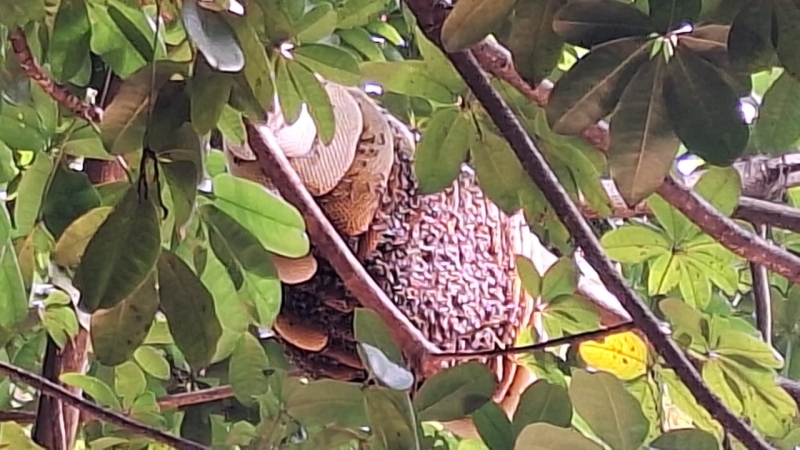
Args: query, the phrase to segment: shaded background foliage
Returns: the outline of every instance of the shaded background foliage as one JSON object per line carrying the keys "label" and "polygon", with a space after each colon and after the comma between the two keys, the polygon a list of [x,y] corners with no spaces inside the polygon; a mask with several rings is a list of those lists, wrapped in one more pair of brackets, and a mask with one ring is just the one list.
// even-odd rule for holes
{"label": "shaded background foliage", "polygon": [[[522,210],[532,230],[562,258],[541,275],[530,261],[518,260],[524,288],[542,303],[543,328],[521,336],[519,345],[599,328],[601,320],[580,292],[569,234],[442,52],[422,35],[409,11],[393,0],[255,0],[249,1],[1,0],[0,25],[3,34],[0,118],[0,179],[7,197],[0,215],[0,360],[22,368],[41,372],[47,343],[62,348],[89,324],[92,349],[88,371],[61,374],[62,383],[80,388],[92,401],[151,426],[215,448],[510,448],[713,449],[721,446],[726,434],[647,344],[629,333],[620,343],[635,350],[571,346],[567,352],[533,352],[518,359],[541,379],[528,388],[511,419],[491,399],[497,381],[481,363],[464,363],[430,378],[411,397],[411,374],[390,333],[371,310],[357,310],[355,324],[360,354],[374,381],[367,386],[330,380],[305,381],[296,376],[278,344],[265,337],[280,309],[281,289],[272,256],[305,256],[311,245],[299,211],[254,183],[228,175],[221,150],[206,147],[210,135],[241,144],[246,138],[243,118],[258,121],[276,98],[290,123],[306,103],[322,141],[333,138],[335,110],[315,74],[344,85],[380,85],[380,103],[423,135],[416,152],[415,169],[422,192],[438,192],[453,183],[462,162],[470,161],[486,194],[507,214]],[[602,219],[602,243],[630,282],[672,328],[673,335],[700,364],[704,380],[732,411],[747,418],[756,430],[784,449],[798,444],[797,405],[774,378],[799,379],[797,289],[782,276],[770,274],[772,334],[763,339],[755,325],[752,278],[747,264],[653,193],[680,159],[699,157],[710,165],[694,190],[730,217],[741,198],[741,174],[728,166],[743,155],[792,153],[800,136],[800,6],[788,0],[627,2],[611,0],[460,0],[443,26],[443,43],[448,50],[466,49],[491,33],[510,50],[517,70],[527,82],[556,81],[547,108],[538,107],[503,79],[492,80],[543,152],[568,194]],[[99,125],[78,118],[26,73],[19,57],[20,30],[42,71],[81,97],[94,97],[104,112]],[[157,448],[150,440],[105,423],[84,421],[78,439],[89,448]],[[166,405],[170,394],[230,385],[233,397],[179,409]],[[5,378],[0,383],[0,404],[7,411],[35,412],[34,392]],[[612,217],[612,199],[600,179],[611,177],[628,207],[645,202],[652,215],[624,223]],[[35,448],[19,421],[0,424],[0,443],[17,448]],[[456,439],[437,423],[471,416],[481,439]],[[609,120],[609,140],[600,150],[578,136],[601,119]],[[116,180],[92,180],[88,168],[96,161],[114,162],[125,168]],[[800,249],[796,233],[777,229],[770,238],[791,249]],[[756,99],[758,118],[749,122],[742,119],[740,98]],[[794,207],[800,199],[792,188],[783,201]]]}

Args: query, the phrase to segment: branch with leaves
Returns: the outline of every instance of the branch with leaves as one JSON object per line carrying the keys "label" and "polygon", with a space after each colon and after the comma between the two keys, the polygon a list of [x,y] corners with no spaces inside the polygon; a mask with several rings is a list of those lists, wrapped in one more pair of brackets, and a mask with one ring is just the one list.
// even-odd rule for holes
{"label": "branch with leaves", "polygon": [[16,382],[28,385],[38,390],[43,394],[57,399],[64,403],[79,409],[84,414],[127,430],[137,435],[145,437],[180,450],[205,450],[207,447],[170,434],[139,422],[124,415],[91,402],[70,392],[65,388],[33,373],[4,362],[0,362],[0,372]]}
{"label": "branch with leaves", "polygon": [[[615,269],[603,250],[590,227],[555,175],[542,155],[505,102],[490,84],[477,61],[469,52],[448,53],[449,59],[510,145],[530,177],[538,187],[584,253],[587,260],[598,273],[601,280],[618,299],[630,314],[634,322],[695,397],[724,427],[750,449],[770,449],[773,448],[747,424],[728,409],[708,387],[681,348],[661,330],[658,320]],[[445,15],[442,8],[421,0],[407,0],[406,3],[417,18],[424,33],[431,41],[444,50],[439,33]]]}

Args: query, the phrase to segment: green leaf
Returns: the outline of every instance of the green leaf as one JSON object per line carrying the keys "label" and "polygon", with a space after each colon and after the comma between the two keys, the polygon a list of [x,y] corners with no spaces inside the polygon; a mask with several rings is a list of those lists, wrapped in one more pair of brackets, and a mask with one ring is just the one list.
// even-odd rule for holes
{"label": "green leaf", "polygon": [[574,371],[573,376],[569,389],[569,396],[576,411],[590,426],[597,436],[615,450],[638,450],[649,432],[649,423],[642,411],[641,405],[635,399],[625,388],[621,381],[609,373],[600,372],[593,374],[581,369]]}
{"label": "green leaf", "polygon": [[10,147],[0,140],[0,183],[7,183],[15,177],[19,171],[14,160],[14,152]]}
{"label": "green leaf", "polygon": [[191,106],[191,122],[199,135],[204,135],[217,125],[222,115],[224,108],[228,101],[232,87],[233,80],[231,76],[213,71],[208,65],[198,60],[195,65],[194,75],[190,82]]}
{"label": "green leaf", "polygon": [[89,56],[91,26],[89,20],[88,11],[84,1],[66,1],[61,4],[55,16],[48,54],[48,58],[53,76],[62,82],[71,79],[79,72],[84,62]]}
{"label": "green leaf", "polygon": [[67,141],[63,144],[62,149],[65,153],[74,156],[102,160],[111,160],[115,157],[109,154],[106,150],[101,139],[100,134],[96,131],[94,127],[83,127],[75,131],[68,137]]}
{"label": "green leaf", "polygon": [[[114,306],[137,289],[148,276],[155,265],[160,251],[161,241],[159,222],[155,206],[150,200],[140,199],[136,187],[131,187],[97,230],[88,243],[76,272],[75,283],[82,293],[80,306],[90,312],[100,308],[108,309]],[[137,245],[131,246],[132,241]]]}
{"label": "green leaf", "polygon": [[364,365],[375,378],[383,385],[391,389],[402,391],[408,390],[413,386],[414,380],[413,374],[408,370],[389,359],[381,349],[365,343],[358,343],[358,351]]}
{"label": "green leaf", "polygon": [[224,262],[229,272],[235,268],[239,273],[243,269],[244,273],[240,274],[256,291],[254,301],[258,312],[261,326],[271,327],[280,308],[280,295],[273,295],[276,291],[280,293],[278,276],[269,252],[265,249],[254,235],[230,216],[212,204],[201,206],[199,212],[209,228],[209,241],[212,249],[219,259]]}
{"label": "green leaf", "polygon": [[150,62],[159,59],[163,59],[166,55],[166,50],[160,35],[156,42],[154,30],[150,23],[151,17],[147,16],[145,10],[127,4],[120,0],[108,0],[107,7],[107,11],[109,16],[117,26],[127,41],[132,45],[145,61]]}
{"label": "green leaf", "polygon": [[455,52],[467,49],[478,43],[490,33],[511,11],[517,0],[460,0],[453,8],[445,18],[441,31],[442,46],[448,52]]}
{"label": "green leaf", "polygon": [[72,307],[60,306],[48,306],[44,311],[42,318],[42,324],[51,338],[61,348],[77,335],[79,328],[77,317]]}
{"label": "green leaf", "polygon": [[581,0],[570,2],[556,13],[552,25],[555,32],[571,44],[586,48],[597,46],[607,42],[622,38],[638,36],[647,36],[657,30],[649,18],[632,5],[612,0]]}
{"label": "green leaf", "polygon": [[257,404],[257,397],[267,393],[269,385],[268,372],[270,366],[266,353],[257,339],[249,333],[243,333],[231,356],[228,369],[230,384],[238,401],[247,406],[253,406]]}
{"label": "green leaf", "polygon": [[650,7],[649,15],[651,20],[659,31],[664,32],[672,31],[686,23],[696,23],[702,7],[702,0],[664,0],[654,2]]}
{"label": "green leaf", "polygon": [[92,376],[76,373],[66,373],[59,376],[59,380],[64,383],[82,389],[84,393],[92,397],[99,405],[111,408],[117,411],[122,411],[122,406],[110,386],[99,379]]}
{"label": "green leaf", "polygon": [[161,351],[154,347],[149,345],[143,345],[136,349],[133,355],[135,360],[144,371],[156,378],[162,380],[169,380],[171,373],[171,368],[169,363],[164,356]]}
{"label": "green leaf", "polygon": [[[546,111],[547,121],[553,131],[560,134],[577,135],[600,119],[611,113],[641,64],[647,61],[647,55],[651,44],[646,38],[627,38],[613,41],[597,46],[559,79],[551,94]],[[611,0],[605,0],[601,2],[586,1],[569,4],[618,3]]]}
{"label": "green leaf", "polygon": [[0,22],[10,28],[23,25],[32,20],[39,20],[45,16],[45,5],[44,0],[33,0],[29,2],[19,3],[12,1],[4,1],[2,5],[3,9],[2,19]]}
{"label": "green leaf", "polygon": [[15,422],[5,422],[0,425],[0,448],[7,448],[17,450],[44,450],[44,448],[36,444],[29,436],[27,431],[19,424]]}
{"label": "green leaf", "polygon": [[772,368],[777,369],[783,367],[783,361],[779,359],[771,346],[756,338],[739,331],[732,330],[728,330],[720,335],[716,346],[713,350],[718,354],[738,360],[746,359],[766,368]]}
{"label": "green leaf", "polygon": [[301,42],[315,42],[325,38],[332,34],[337,26],[338,16],[332,5],[328,3],[321,3],[316,5],[307,11],[296,25],[297,39]]}
{"label": "green leaf", "polygon": [[147,124],[147,115],[151,102],[155,102],[156,98],[150,98],[151,94],[158,91],[162,84],[168,80],[175,73],[180,73],[186,71],[174,63],[160,62],[156,64],[155,77],[151,66],[145,67],[129,78],[125,79],[110,104],[105,108],[100,126],[102,140],[108,152],[113,155],[119,155],[136,151],[142,148]]}
{"label": "green leaf", "polygon": [[560,450],[564,449],[577,450],[602,450],[602,446],[592,441],[575,431],[570,429],[555,426],[548,423],[536,423],[527,426],[523,429],[518,438],[514,447],[515,450]]}
{"label": "green leaf", "polygon": [[684,334],[691,338],[692,344],[702,348],[708,345],[707,339],[708,335],[708,325],[706,320],[700,312],[678,299],[674,298],[667,298],[659,302],[659,308],[669,320],[674,327],[673,336],[678,340],[683,341],[680,336]]}
{"label": "green leaf", "polygon": [[515,65],[520,74],[526,81],[537,84],[550,75],[560,58],[564,41],[553,29],[553,20],[555,15],[560,8],[567,4],[567,0],[517,1],[511,21],[511,26],[506,46],[512,53]]}
{"label": "green leaf", "polygon": [[225,19],[229,22],[236,32],[236,38],[245,56],[245,65],[243,71],[248,89],[260,107],[261,111],[270,110],[274,96],[274,88],[271,77],[272,69],[265,47],[260,40],[258,34],[245,17],[239,17],[229,14],[224,14]]}
{"label": "green leaf", "polygon": [[509,419],[505,412],[498,404],[493,401],[489,401],[471,415],[474,424],[482,440],[491,449],[512,449],[515,436]]}
{"label": "green leaf", "polygon": [[718,450],[720,446],[719,442],[710,434],[704,431],[696,429],[679,429],[669,431],[659,436],[656,440],[649,444],[649,447],[655,450],[682,450],[686,449],[699,450]]}
{"label": "green leaf", "polygon": [[704,363],[702,369],[702,374],[703,380],[711,389],[734,414],[742,414],[743,410],[742,399],[732,387],[727,378],[723,367],[724,363],[718,360],[709,360]]}
{"label": "green leaf", "polygon": [[18,235],[26,235],[30,233],[36,223],[40,218],[41,206],[45,196],[50,178],[54,169],[54,165],[51,157],[43,153],[37,153],[33,163],[24,171],[18,187],[19,194],[14,209],[14,220],[16,227],[16,231]]}
{"label": "green leaf", "polygon": [[660,186],[672,167],[680,142],[673,132],[667,116],[662,90],[664,71],[663,59],[657,58],[642,65],[625,89],[610,119],[610,127],[609,168],[620,193],[628,205],[636,205],[651,194]]}
{"label": "green leaf", "polygon": [[278,58],[276,65],[276,75],[275,84],[279,99],[281,110],[288,124],[292,124],[297,121],[302,110],[302,100],[298,91],[288,71],[288,60],[284,58]]}
{"label": "green leaf", "polygon": [[73,269],[78,266],[89,242],[100,227],[105,221],[114,208],[104,206],[92,209],[72,222],[62,233],[56,243],[53,254],[53,260],[58,266]]}
{"label": "green leaf", "polygon": [[151,271],[148,277],[135,291],[131,293],[110,309],[98,309],[91,315],[91,335],[93,351],[99,362],[107,366],[114,366],[129,360],[136,350],[144,341],[152,325],[158,309],[159,301],[155,275],[155,271]]}
{"label": "green leaf", "polygon": [[358,61],[348,52],[340,48],[324,44],[306,44],[294,49],[293,54],[295,60],[312,71],[318,73],[328,80],[346,85],[352,85],[357,83],[359,79],[359,68]]}
{"label": "green leaf", "polygon": [[667,294],[673,288],[678,285],[680,278],[680,257],[672,253],[663,254],[650,261],[649,266],[649,274],[647,282],[649,295]]}
{"label": "green leaf", "polygon": [[131,405],[134,399],[145,391],[146,387],[146,379],[144,373],[134,362],[129,361],[114,367],[114,382],[115,392],[123,399],[123,405]]}
{"label": "green leaf", "polygon": [[170,330],[176,344],[180,348],[190,365],[197,370],[208,365],[214,355],[222,330],[216,315],[213,297],[188,265],[177,256],[169,251],[163,251],[158,261],[160,307],[167,317]]}
{"label": "green leaf", "polygon": [[520,208],[520,193],[530,181],[523,169],[521,164],[505,139],[491,132],[486,131],[481,134],[481,140],[472,143],[471,148],[472,162],[474,166],[479,185],[487,196],[506,214],[512,214]]}
{"label": "green leaf", "polygon": [[443,104],[454,104],[455,96],[448,87],[437,80],[437,75],[431,72],[424,61],[385,62],[374,61],[361,64],[361,82],[379,84],[387,91],[410,96],[420,97]]}
{"label": "green leaf", "polygon": [[565,257],[560,259],[551,266],[550,266],[543,276],[541,291],[541,297],[547,301],[552,300],[562,295],[571,294],[577,289],[578,277],[577,269],[574,262],[569,258]]}
{"label": "green leaf", "polygon": [[668,115],[678,136],[690,151],[712,164],[720,166],[728,165],[743,152],[749,136],[748,128],[739,114],[738,106],[739,102],[738,97],[719,71],[709,62],[679,44],[676,48],[675,56],[667,66],[667,74],[664,86],[664,94]]}
{"label": "green leaf", "polygon": [[686,216],[668,203],[658,194],[649,197],[647,201],[648,206],[653,213],[661,228],[663,228],[670,243],[676,246],[686,242],[696,235],[699,230]]}
{"label": "green leaf", "polygon": [[704,173],[694,188],[696,192],[714,206],[723,214],[727,216],[732,215],[736,207],[738,206],[742,183],[740,174],[735,168],[731,167],[724,168],[718,167],[713,167]]}
{"label": "green leaf", "polygon": [[29,301],[16,253],[10,239],[11,231],[11,224],[5,207],[0,207],[0,292],[4,293],[0,300],[0,329],[9,330],[27,316]]}
{"label": "green leaf", "polygon": [[773,26],[777,21],[777,35],[776,37],[774,31],[770,37],[774,44],[777,37],[776,52],[779,60],[789,74],[796,78],[800,78],[800,48],[794,44],[800,36],[800,7],[794,2],[790,0],[775,0],[772,4],[774,5],[773,18]]}
{"label": "green leaf", "polygon": [[236,38],[235,32],[229,24],[218,13],[198,7],[197,0],[187,0],[183,5],[181,12],[182,19],[187,33],[212,68],[221,72],[239,72],[245,67],[245,55]]}
{"label": "green leaf", "polygon": [[420,421],[429,421],[433,420],[442,422],[459,419],[468,415],[475,411],[491,399],[496,387],[495,376],[482,364],[474,362],[469,362],[445,370],[426,380],[414,398],[414,405],[418,412]]}
{"label": "green leaf", "polygon": [[517,268],[517,273],[520,278],[523,288],[531,297],[536,298],[541,296],[541,286],[542,280],[536,268],[531,260],[521,255],[515,255],[515,264]]}
{"label": "green leaf", "polygon": [[572,407],[567,389],[560,385],[552,384],[545,380],[537,380],[522,393],[519,404],[514,415],[512,427],[514,431],[514,435],[518,436],[527,425],[539,422],[544,422],[563,427],[569,427],[572,420]]}
{"label": "green leaf", "polygon": [[286,63],[288,72],[299,95],[301,100],[307,105],[309,112],[316,126],[319,138],[323,143],[327,144],[331,142],[333,138],[335,130],[335,119],[332,105],[328,93],[312,72],[301,64],[291,60],[287,60]]}
{"label": "green leaf", "polygon": [[772,38],[774,32],[773,27],[778,24],[774,22],[773,15],[774,8],[773,3],[754,0],[746,3],[734,18],[729,33],[727,45],[732,67],[750,73],[770,68],[776,58],[775,49]]}
{"label": "green leaf", "polygon": [[666,240],[664,235],[645,225],[626,225],[602,235],[601,242],[610,258],[616,261],[626,263],[638,263],[663,254],[671,253],[672,249],[670,243]]}
{"label": "green leaf", "polygon": [[765,152],[780,154],[797,142],[800,137],[800,80],[784,72],[769,88],[764,96],[757,121],[753,131],[758,148]]}
{"label": "green leaf", "polygon": [[427,125],[423,138],[417,147],[414,160],[414,168],[421,193],[433,193],[438,192],[449,187],[461,172],[461,163],[466,160],[473,135],[477,132],[469,113],[460,113],[457,108],[443,108],[435,111]]}
{"label": "green leaf", "polygon": [[93,208],[100,206],[101,200],[100,196],[89,180],[86,174],[61,165],[55,170],[42,206],[42,214],[45,224],[54,237],[59,237],[70,224]]}
{"label": "green leaf", "polygon": [[234,177],[228,174],[220,174],[214,178],[214,204],[255,235],[264,247],[270,251],[283,256],[296,258],[308,254],[310,248],[303,219],[297,209],[269,192],[262,186],[250,181]]}
{"label": "green leaf", "polygon": [[375,443],[385,449],[399,449],[420,450],[418,425],[414,419],[414,413],[407,393],[380,388],[367,387],[365,397],[365,406],[371,429],[373,430]]}
{"label": "green leaf", "polygon": [[365,393],[358,384],[350,383],[334,380],[318,380],[297,386],[288,393],[285,402],[286,412],[303,424],[309,425],[316,424],[322,424],[337,425],[343,427],[361,427],[367,425],[367,418],[364,406]]}
{"label": "green leaf", "polygon": [[404,360],[401,351],[393,339],[390,331],[380,317],[375,311],[364,308],[356,308],[354,312],[353,324],[354,330],[354,335],[357,342],[370,345],[379,349],[392,361],[398,364],[404,364]]}
{"label": "green leaf", "polygon": [[337,30],[336,34],[340,37],[342,41],[356,50],[370,61],[385,61],[386,58],[378,45],[372,41],[371,35],[363,28],[350,28],[352,29]]}
{"label": "green leaf", "polygon": [[3,102],[0,112],[0,138],[5,144],[13,149],[21,150],[42,151],[47,147],[49,136],[45,136],[42,123],[36,111],[33,107],[25,105],[14,105]]}

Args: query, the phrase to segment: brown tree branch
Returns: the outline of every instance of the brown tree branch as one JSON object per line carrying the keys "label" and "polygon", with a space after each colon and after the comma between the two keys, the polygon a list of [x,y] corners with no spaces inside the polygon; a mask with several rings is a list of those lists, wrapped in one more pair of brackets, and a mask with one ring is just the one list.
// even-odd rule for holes
{"label": "brown tree branch", "polygon": [[[673,369],[694,396],[721,424],[750,449],[771,449],[772,447],[747,424],[725,407],[721,400],[706,386],[700,375],[683,352],[671,338],[661,331],[658,320],[616,270],[605,254],[592,230],[552,171],[541,153],[534,144],[506,103],[490,84],[474,57],[468,52],[448,54],[449,59],[515,152],[529,176],[534,181],[584,253],[587,260],[597,272],[601,280],[612,294],[616,295],[633,320],[660,355]],[[405,0],[407,4],[416,17],[425,35],[441,49],[439,33],[445,14],[440,5],[424,0]]]}
{"label": "brown tree branch", "polygon": [[161,410],[178,409],[194,405],[208,403],[233,397],[234,396],[233,387],[225,385],[207,389],[203,389],[195,391],[171,395],[158,399],[158,404]]}
{"label": "brown tree branch", "polygon": [[[752,293],[755,309],[755,316],[757,328],[761,332],[764,342],[771,346],[772,344],[772,324],[770,284],[766,267],[751,261],[749,264],[752,278]],[[761,238],[766,240],[768,237],[768,226],[763,224],[755,225]]]}
{"label": "brown tree branch", "polygon": [[4,374],[17,383],[28,385],[38,390],[45,395],[56,398],[65,404],[70,405],[78,409],[83,413],[97,419],[127,430],[137,435],[145,437],[180,450],[208,450],[206,446],[175,436],[132,419],[120,413],[102,407],[70,392],[65,388],[38,375],[7,363],[0,361],[0,373]]}
{"label": "brown tree branch", "polygon": [[309,235],[323,258],[328,261],[342,280],[345,286],[364,306],[377,312],[392,332],[395,340],[406,353],[413,367],[421,369],[424,375],[434,368],[426,366],[425,359],[430,355],[441,353],[439,349],[432,345],[387,296],[368,274],[349,249],[306,189],[284,155],[268,146],[259,132],[250,122],[246,122],[247,142],[256,154],[260,169],[267,178],[273,181],[280,194],[300,211],[306,223]]}
{"label": "brown tree branch", "polygon": [[33,56],[27,41],[27,37],[22,29],[17,27],[10,33],[9,38],[12,45],[13,53],[20,66],[30,79],[42,88],[42,90],[59,104],[70,110],[77,116],[91,123],[97,123],[101,121],[102,113],[101,109],[82,100],[54,81],[44,72]]}

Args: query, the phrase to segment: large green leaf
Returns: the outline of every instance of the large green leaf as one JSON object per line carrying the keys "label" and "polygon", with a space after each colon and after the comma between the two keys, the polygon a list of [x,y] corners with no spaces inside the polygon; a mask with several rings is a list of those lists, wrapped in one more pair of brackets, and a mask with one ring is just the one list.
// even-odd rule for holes
{"label": "large green leaf", "polygon": [[545,301],[553,300],[560,296],[574,293],[577,288],[578,282],[578,274],[576,265],[571,258],[563,257],[549,267],[543,276],[540,295]]}
{"label": "large green leaf", "polygon": [[767,91],[764,96],[753,133],[757,147],[762,152],[769,153],[782,154],[800,139],[800,80],[784,72]]}
{"label": "large green leaf", "polygon": [[728,165],[743,152],[749,136],[748,128],[739,113],[739,100],[733,89],[726,81],[721,73],[709,62],[683,46],[678,45],[674,57],[667,66],[667,74],[664,87],[664,94],[668,115],[678,136],[692,153],[696,154],[711,164],[720,165]]}
{"label": "large green leaf", "polygon": [[564,42],[562,38],[556,34],[553,28],[554,15],[566,4],[566,0],[537,0],[517,2],[511,21],[511,27],[507,43],[507,47],[512,53],[515,66],[522,77],[528,82],[537,83],[548,76],[559,61]]}
{"label": "large green leaf", "polygon": [[245,67],[245,56],[237,41],[235,33],[231,26],[217,13],[198,6],[197,0],[186,0],[181,10],[183,22],[187,33],[198,49],[204,55],[205,59],[211,67],[221,72],[239,72]]}
{"label": "large green leaf", "polygon": [[214,178],[214,204],[220,209],[225,212],[256,236],[263,246],[269,250],[280,255],[290,257],[298,257],[306,255],[309,250],[309,242],[305,232],[305,224],[301,215],[295,208],[269,192],[262,186],[250,181],[234,177],[228,174],[220,174]]}
{"label": "large green leaf", "polygon": [[194,75],[190,82],[191,106],[191,122],[200,136],[204,135],[217,125],[222,115],[223,110],[228,101],[232,87],[233,79],[230,75],[220,73],[213,70],[203,60],[198,58],[195,65]]}
{"label": "large green leaf", "polygon": [[613,375],[603,372],[592,374],[584,370],[575,370],[569,389],[569,396],[576,411],[590,426],[597,436],[615,450],[638,450],[649,432],[649,424],[638,401],[627,391],[621,381]]}
{"label": "large green leaf", "polygon": [[365,393],[358,384],[341,382],[336,380],[319,380],[296,386],[287,394],[285,401],[286,412],[302,423],[309,425],[334,424],[344,427],[360,427],[367,426],[367,419],[364,403]]}
{"label": "large green leaf", "polygon": [[90,312],[100,308],[109,309],[136,290],[146,279],[155,265],[160,251],[161,239],[158,215],[155,205],[148,199],[140,199],[137,187],[131,187],[100,226],[88,243],[76,271],[75,282],[82,292],[80,307]]}
{"label": "large green leaf", "polygon": [[513,450],[560,450],[564,449],[577,450],[600,450],[604,448],[601,445],[585,437],[579,433],[573,430],[552,425],[548,423],[535,423],[524,427],[517,440]]}
{"label": "large green leaf", "polygon": [[180,348],[190,365],[196,370],[208,365],[215,353],[222,329],[216,315],[214,301],[210,293],[187,264],[172,252],[163,251],[158,261],[159,291],[161,302],[160,307],[167,317],[170,330],[176,344]]}
{"label": "large green leaf", "polygon": [[682,450],[691,448],[693,450],[718,450],[721,444],[710,434],[704,431],[695,429],[679,429],[677,430],[672,430],[658,437],[656,440],[649,444],[649,447],[655,450]]}
{"label": "large green leaf", "polygon": [[117,411],[122,411],[122,406],[110,386],[99,379],[95,377],[78,373],[66,373],[59,376],[59,380],[65,384],[77,387],[83,390],[85,394],[91,396],[95,402],[102,406],[108,407]]}
{"label": "large green leaf", "polygon": [[244,405],[255,406],[257,397],[268,392],[268,370],[270,366],[266,353],[257,339],[249,333],[243,333],[230,358],[228,369],[228,376],[236,399]]}
{"label": "large green leaf", "polygon": [[487,130],[481,133],[480,140],[474,138],[470,147],[473,163],[478,181],[485,194],[502,210],[507,214],[513,214],[520,206],[520,191],[526,186],[526,182],[530,182],[517,157],[504,139],[496,134]]}
{"label": "large green leaf", "polygon": [[572,420],[572,407],[567,389],[560,385],[550,383],[545,380],[537,380],[522,393],[519,404],[514,415],[512,424],[515,436],[519,436],[523,429],[531,423],[544,422],[563,427],[568,427]]}
{"label": "large green leaf", "polygon": [[462,418],[477,410],[492,398],[496,385],[495,377],[482,363],[470,362],[444,370],[426,381],[414,398],[414,404],[422,421],[447,421]]}
{"label": "large green leaf", "polygon": [[375,443],[386,449],[398,449],[421,450],[419,439],[419,428],[414,417],[414,412],[407,393],[383,388],[371,387],[366,389],[365,400],[365,407],[374,435]]}
{"label": "large green leaf", "polygon": [[489,401],[471,415],[474,424],[483,442],[491,449],[509,449],[513,447],[515,436],[509,419],[505,412],[498,404],[493,401]]}
{"label": "large green leaf", "polygon": [[406,61],[402,62],[368,62],[361,65],[361,82],[379,83],[387,91],[410,96],[415,96],[446,104],[454,104],[455,96],[448,87],[437,80],[437,75],[431,72],[424,61]]}
{"label": "large green leaf", "polygon": [[649,18],[634,6],[613,0],[579,0],[570,2],[556,13],[552,25],[553,29],[568,42],[574,45],[589,48],[617,39],[636,36],[646,36],[657,30]]}
{"label": "large green leaf", "polygon": [[771,37],[773,42],[777,39],[776,51],[779,60],[789,74],[796,78],[800,78],[800,47],[796,45],[800,36],[800,6],[792,0],[773,0],[774,9],[773,14],[773,28],[776,21],[777,23],[777,36],[773,33]]}
{"label": "large green leaf", "polygon": [[609,168],[620,193],[628,204],[632,206],[637,204],[656,190],[668,174],[678,150],[679,142],[673,131],[666,112],[663,95],[664,62],[660,57],[643,65],[632,79],[622,95],[610,119],[610,127]]}
{"label": "large green leaf", "polygon": [[135,291],[111,308],[107,309],[98,309],[91,315],[91,335],[93,351],[99,362],[107,366],[113,366],[129,360],[136,350],[144,341],[150,329],[159,306],[159,300],[156,282],[155,271],[151,271],[148,277]]}
{"label": "large green leaf", "polygon": [[517,0],[460,0],[446,17],[442,26],[441,34],[442,46],[447,52],[455,52],[467,49],[481,41],[485,37],[510,13]]}
{"label": "large green leaf", "polygon": [[62,81],[68,80],[77,74],[84,63],[89,57],[91,30],[87,8],[85,2],[79,1],[68,1],[61,4],[55,17],[52,33],[50,46],[48,50],[48,57],[53,74],[56,79]]}
{"label": "large green leaf", "polygon": [[465,161],[468,154],[471,138],[477,131],[471,118],[468,113],[460,113],[457,108],[444,108],[436,111],[428,123],[422,140],[416,149],[414,161],[414,168],[419,184],[419,188],[422,193],[432,193],[440,191],[450,186],[457,177],[461,170],[461,163]]}
{"label": "large green leaf", "polygon": [[15,450],[44,450],[44,447],[37,445],[29,435],[27,430],[21,425],[15,422],[5,422],[0,425],[0,447],[7,448],[12,448]]}
{"label": "large green leaf", "polygon": [[310,70],[296,61],[288,60],[286,62],[288,72],[296,89],[301,99],[306,105],[318,131],[318,137],[323,143],[328,144],[332,141],[335,130],[335,120],[333,107],[329,95],[325,89]]}
{"label": "large green leaf", "polygon": [[772,39],[774,22],[773,17],[773,3],[769,1],[751,0],[739,11],[732,23],[728,38],[728,50],[731,63],[735,68],[749,72],[765,69],[772,65],[776,57]]}
{"label": "large green leaf", "polygon": [[359,69],[358,62],[349,52],[338,47],[322,44],[306,44],[295,49],[293,54],[295,59],[304,66],[330,80],[339,83],[347,85],[352,85],[357,83],[359,78]]}
{"label": "large green leaf", "polygon": [[62,165],[55,170],[42,206],[42,214],[45,224],[54,237],[59,237],[70,224],[93,208],[100,206],[101,201],[99,193],[91,184],[86,174],[72,170]]}
{"label": "large green leaf", "polygon": [[53,159],[48,155],[40,152],[35,158],[32,164],[24,171],[18,187],[19,194],[15,203],[14,214],[14,221],[17,234],[22,235],[28,235],[36,223],[40,218],[41,208],[54,167]]}
{"label": "large green leaf", "polygon": [[379,349],[394,362],[402,365],[404,361],[401,351],[392,338],[391,332],[376,312],[372,310],[364,308],[357,308],[354,313],[353,325],[356,342],[369,344]]}
{"label": "large green leaf", "polygon": [[[546,110],[548,123],[553,131],[560,134],[577,134],[607,115],[613,110],[631,79],[636,73],[640,65],[646,61],[651,43],[645,38],[636,37],[616,40],[597,46],[559,79],[554,88]],[[596,3],[591,1],[582,3]]]}
{"label": "large green leaf", "polygon": [[627,225],[611,231],[603,235],[601,239],[601,243],[608,253],[609,257],[619,262],[632,263],[642,262],[653,257],[667,253],[671,253],[672,248],[665,236],[652,228],[644,225]]}
{"label": "large green leaf", "polygon": [[55,246],[53,254],[53,261],[61,267],[66,268],[73,269],[77,267],[85,251],[87,245],[98,229],[105,221],[108,216],[114,209],[108,206],[102,206],[91,210],[72,222],[64,231],[58,239]]}

